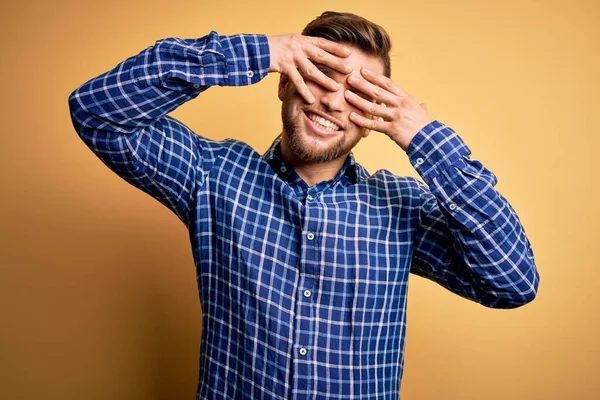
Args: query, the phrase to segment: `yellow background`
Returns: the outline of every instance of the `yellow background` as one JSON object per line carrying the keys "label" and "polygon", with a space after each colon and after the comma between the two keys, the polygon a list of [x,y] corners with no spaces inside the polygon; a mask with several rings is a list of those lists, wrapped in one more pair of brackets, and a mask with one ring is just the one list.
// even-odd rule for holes
{"label": "yellow background", "polygon": [[[599,295],[598,134],[600,52],[599,1],[339,1],[306,3],[281,1],[67,1],[49,2],[22,1],[1,7],[1,93],[2,109],[0,169],[2,173],[0,279],[0,399],[193,399],[196,387],[201,318],[192,255],[185,227],[170,211],[108,170],[81,142],[70,123],[67,97],[76,87],[164,37],[200,38],[213,29],[222,34],[299,32],[308,21],[327,9],[358,13],[386,27],[393,40],[392,63],[393,79],[428,107],[431,115],[455,129],[480,161],[500,178],[497,188],[514,206],[532,243],[541,280],[536,301],[516,310],[491,310],[461,298],[420,277],[410,277],[406,358],[401,399],[600,399]],[[199,134],[215,139],[235,136],[263,152],[281,128],[276,73],[254,86],[239,88],[213,88],[172,113]],[[372,173],[382,167],[401,175],[418,176],[403,151],[382,134],[373,134],[356,148],[357,159]]]}

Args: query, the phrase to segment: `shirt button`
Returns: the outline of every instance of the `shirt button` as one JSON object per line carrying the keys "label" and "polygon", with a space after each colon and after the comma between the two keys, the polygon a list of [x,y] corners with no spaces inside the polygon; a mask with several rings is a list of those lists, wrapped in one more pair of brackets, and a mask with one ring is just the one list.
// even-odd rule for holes
{"label": "shirt button", "polygon": [[308,201],[312,201],[313,200],[313,196],[311,195],[307,195],[307,199]]}
{"label": "shirt button", "polygon": [[451,210],[455,210],[457,206],[455,205],[457,204],[451,203],[449,206],[449,207]]}
{"label": "shirt button", "polygon": [[304,356],[305,355],[307,354],[307,349],[305,348],[300,348],[299,353]]}
{"label": "shirt button", "polygon": [[248,78],[252,78],[254,75],[254,71],[250,70],[246,72],[246,74]]}
{"label": "shirt button", "polygon": [[308,290],[304,290],[303,295],[308,298],[309,297],[311,296],[311,291],[307,289]]}
{"label": "shirt button", "polygon": [[285,166],[281,166],[280,169],[280,171],[284,173],[287,172],[287,168]]}
{"label": "shirt button", "polygon": [[309,240],[313,240],[315,235],[313,234],[315,233],[309,232],[307,235],[307,239]]}
{"label": "shirt button", "polygon": [[193,84],[193,88],[198,89],[200,88],[200,85],[198,84]]}
{"label": "shirt button", "polygon": [[423,158],[418,157],[416,161],[417,165],[422,165],[424,162]]}

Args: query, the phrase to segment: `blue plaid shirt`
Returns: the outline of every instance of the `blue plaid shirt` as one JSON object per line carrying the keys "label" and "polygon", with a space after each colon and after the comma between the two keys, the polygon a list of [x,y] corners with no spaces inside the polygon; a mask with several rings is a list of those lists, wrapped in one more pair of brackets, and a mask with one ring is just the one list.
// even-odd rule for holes
{"label": "blue plaid shirt", "polygon": [[309,187],[281,157],[279,135],[263,156],[238,139],[216,141],[194,134],[188,127],[166,114],[213,86],[241,86],[257,83],[269,72],[270,56],[266,35],[219,35],[213,31],[199,39],[165,38],[76,89],[69,98],[72,121],[81,139],[116,174],[169,207],[189,229],[202,309],[202,332],[197,399],[398,399],[404,361],[408,272],[433,280],[462,297],[492,308],[516,308],[535,299],[539,280],[530,243],[516,214],[507,201],[494,188],[498,178],[478,161],[469,158],[470,150],[451,128],[434,120],[414,137],[406,154],[423,181],[381,170],[371,175],[350,155],[335,178]]}

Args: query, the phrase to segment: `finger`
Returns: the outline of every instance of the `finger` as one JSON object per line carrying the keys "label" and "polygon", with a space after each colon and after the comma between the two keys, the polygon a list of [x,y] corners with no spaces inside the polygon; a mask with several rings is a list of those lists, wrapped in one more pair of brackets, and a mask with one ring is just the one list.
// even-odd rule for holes
{"label": "finger", "polygon": [[367,129],[376,131],[384,133],[388,133],[390,124],[390,122],[367,118],[356,113],[352,112],[350,115],[350,119],[357,125]]}
{"label": "finger", "polygon": [[296,61],[296,62],[299,67],[300,72],[304,80],[311,80],[319,84],[329,90],[335,91],[339,90],[339,84],[333,79],[324,74],[321,70],[306,58],[300,55]]}
{"label": "finger", "polygon": [[420,105],[427,113],[428,111],[428,109],[425,103],[421,103]]}
{"label": "finger", "polygon": [[378,104],[374,102],[361,97],[355,93],[350,90],[346,90],[345,93],[346,98],[350,103],[354,105],[368,114],[384,118],[384,120],[393,120],[393,114],[391,109],[381,104]]}
{"label": "finger", "polygon": [[361,74],[365,79],[374,84],[400,97],[405,97],[409,95],[398,85],[392,80],[384,75],[376,74],[372,71],[366,68],[361,68]]}
{"label": "finger", "polygon": [[307,56],[313,63],[317,64],[324,65],[337,71],[343,74],[348,74],[352,72],[352,68],[344,58],[341,58],[333,54],[329,53],[322,49],[317,46],[309,45],[305,50]]}
{"label": "finger", "polygon": [[336,42],[323,38],[319,37],[307,36],[303,36],[306,41],[319,48],[324,50],[329,53],[336,55],[340,57],[348,57],[353,51],[347,46],[340,43]]}
{"label": "finger", "polygon": [[316,100],[300,74],[296,68],[292,67],[283,73],[287,74],[290,80],[294,85],[296,89],[300,94],[307,102],[311,104],[315,102]]}
{"label": "finger", "polygon": [[380,86],[376,85],[357,75],[353,74],[347,78],[348,83],[358,92],[364,94],[367,98],[374,99],[375,101],[383,103],[387,105],[396,107],[400,105],[400,100],[397,95],[388,91]]}

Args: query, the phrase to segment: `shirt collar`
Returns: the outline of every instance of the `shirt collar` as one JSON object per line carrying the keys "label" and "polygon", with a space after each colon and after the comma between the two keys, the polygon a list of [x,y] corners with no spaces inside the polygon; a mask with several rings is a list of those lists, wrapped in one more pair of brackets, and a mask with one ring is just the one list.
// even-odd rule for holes
{"label": "shirt collar", "polygon": [[[282,159],[281,152],[281,146],[280,146],[282,138],[280,133],[274,140],[270,146],[263,155],[263,159],[267,161],[275,171],[279,172],[284,164],[288,168],[290,166]],[[355,160],[354,154],[350,152],[341,169],[338,173],[335,180],[344,175],[347,176],[352,184],[356,183],[360,174],[358,170],[360,167]]]}

